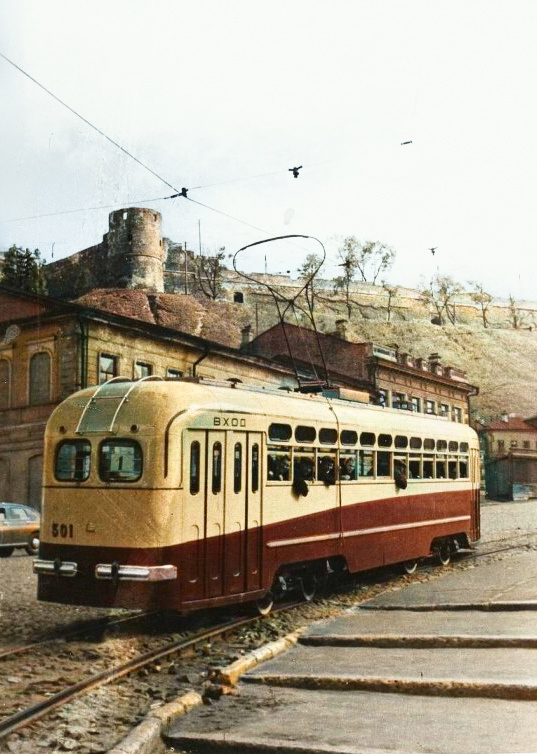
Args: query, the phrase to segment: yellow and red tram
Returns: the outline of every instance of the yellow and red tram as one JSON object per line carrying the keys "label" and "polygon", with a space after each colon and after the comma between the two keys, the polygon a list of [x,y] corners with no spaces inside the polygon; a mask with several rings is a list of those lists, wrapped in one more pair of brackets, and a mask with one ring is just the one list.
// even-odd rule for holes
{"label": "yellow and red tram", "polygon": [[327,397],[213,384],[191,380],[143,379],[135,382],[119,378],[73,395],[58,406],[48,421],[45,444],[44,489],[40,551],[33,568],[38,575],[38,596],[41,600],[80,605],[165,608],[188,611],[213,605],[257,600],[261,610],[270,604],[276,587],[297,583],[307,597],[313,591],[315,580],[327,571],[345,568],[353,572],[401,562],[410,570],[419,559],[435,553],[446,562],[454,549],[465,548],[479,537],[479,456],[477,435],[470,427],[440,418]]}

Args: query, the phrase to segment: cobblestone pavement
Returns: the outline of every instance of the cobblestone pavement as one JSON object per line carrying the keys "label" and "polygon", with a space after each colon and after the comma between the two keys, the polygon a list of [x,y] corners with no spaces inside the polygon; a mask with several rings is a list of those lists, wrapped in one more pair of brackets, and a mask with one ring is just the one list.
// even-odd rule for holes
{"label": "cobblestone pavement", "polygon": [[[341,610],[387,589],[398,589],[410,582],[441,578],[443,569],[425,567],[412,576],[400,575],[394,570],[371,578],[359,576],[334,592],[290,612],[271,616],[209,647],[204,647],[186,661],[165,662],[152,673],[145,671],[126,678],[109,690],[98,690],[81,698],[23,731],[0,741],[0,752],[8,751],[14,754],[33,754],[37,751],[49,754],[73,750],[79,753],[105,752],[124,736],[131,726],[137,723],[152,706],[172,699],[190,688],[203,692],[212,667],[229,663],[244,653],[313,621],[336,614]],[[19,552],[7,559],[0,559],[0,649],[34,640],[72,623],[109,615],[111,611],[89,608],[76,608],[37,602],[35,577],[32,573],[32,558]],[[522,546],[537,547],[537,500],[521,503],[486,502],[482,508],[482,545],[494,548],[494,542],[507,539]],[[147,635],[111,636],[87,648],[89,673],[101,656],[125,658],[146,644]],[[41,680],[39,670],[21,656],[20,664],[8,672],[5,665],[0,682],[0,690],[34,682],[36,701],[42,691],[36,682]],[[75,646],[66,642],[59,654],[55,677],[57,684],[70,674],[69,653]],[[463,562],[450,568],[466,567]],[[1,696],[0,711],[5,707]]]}

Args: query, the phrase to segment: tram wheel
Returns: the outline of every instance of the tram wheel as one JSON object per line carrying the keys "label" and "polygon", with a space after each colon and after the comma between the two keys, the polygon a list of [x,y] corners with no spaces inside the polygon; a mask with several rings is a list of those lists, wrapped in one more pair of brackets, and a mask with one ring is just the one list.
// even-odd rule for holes
{"label": "tram wheel", "polygon": [[274,596],[271,591],[267,591],[266,593],[255,601],[255,608],[259,615],[264,616],[268,615],[271,611],[274,604]]}
{"label": "tram wheel", "polygon": [[451,544],[448,540],[444,542],[440,543],[436,550],[436,558],[439,564],[443,566],[447,566],[450,563],[452,550],[451,549]]}
{"label": "tram wheel", "polygon": [[300,593],[305,602],[309,602],[313,599],[317,591],[318,586],[318,582],[316,576],[313,572],[306,572],[303,577],[300,578],[299,583],[299,587]]}
{"label": "tram wheel", "polygon": [[410,575],[416,572],[419,562],[417,559],[413,559],[415,560],[410,560],[403,563],[402,566],[405,573]]}

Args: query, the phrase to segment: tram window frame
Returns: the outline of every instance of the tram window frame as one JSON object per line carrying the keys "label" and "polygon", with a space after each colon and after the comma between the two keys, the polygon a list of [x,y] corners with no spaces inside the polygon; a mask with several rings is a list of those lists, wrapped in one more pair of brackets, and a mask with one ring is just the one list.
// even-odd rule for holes
{"label": "tram window frame", "polygon": [[318,481],[326,485],[332,485],[336,483],[337,479],[336,451],[335,447],[330,449],[319,449],[317,452],[317,466],[316,477]]}
{"label": "tram window frame", "polygon": [[[54,471],[55,478],[59,481],[66,482],[79,482],[88,481],[91,471],[91,443],[86,440],[75,439],[62,441],[57,447],[55,456]],[[74,448],[74,455],[70,458],[60,460],[63,450]],[[61,462],[72,467],[72,472],[68,475],[63,476],[60,467]],[[78,471],[82,471],[82,475],[77,475]],[[84,448],[79,448],[76,446],[84,446]]]}
{"label": "tram window frame", "polygon": [[[98,453],[98,471],[100,480],[107,483],[126,483],[131,484],[136,482],[142,477],[144,463],[143,452],[140,443],[135,440],[124,438],[106,439],[100,443]],[[110,470],[105,450],[107,446],[113,450],[118,451],[132,449],[134,453],[133,466],[139,465],[139,469],[131,474],[124,472],[122,469]]]}
{"label": "tram window frame", "polygon": [[450,440],[448,444],[448,451],[451,453],[455,453],[459,451],[459,445],[458,441],[456,441]]}
{"label": "tram window frame", "polygon": [[375,433],[365,431],[360,433],[360,445],[366,447],[374,447],[376,443],[376,437]]}
{"label": "tram window frame", "polygon": [[376,451],[375,478],[380,479],[378,478],[384,479],[393,477],[393,469],[392,458],[393,454],[389,451],[383,451]]}
{"label": "tram window frame", "polygon": [[190,456],[189,489],[191,495],[197,495],[200,490],[201,471],[200,467],[201,461],[201,446],[200,442],[196,440],[197,441],[192,442],[190,448]]}
{"label": "tram window frame", "polygon": [[363,479],[370,480],[374,478],[376,465],[375,454],[374,450],[368,448],[366,449],[360,449],[358,455],[358,475],[359,479]]}
{"label": "tram window frame", "polygon": [[435,478],[445,480],[448,478],[447,471],[447,457],[444,455],[437,455],[435,461]]}
{"label": "tram window frame", "polygon": [[339,466],[340,470],[339,475],[341,481],[356,481],[358,478],[358,467],[357,450],[352,451],[344,451],[340,453],[339,460]]}
{"label": "tram window frame", "polygon": [[469,465],[468,458],[460,458],[459,461],[459,479],[469,479]]}
{"label": "tram window frame", "polygon": [[251,448],[251,489],[252,493],[257,493],[259,489],[260,469],[260,449],[258,443],[254,443]]}
{"label": "tram window frame", "polygon": [[354,430],[342,430],[340,433],[340,441],[342,445],[349,446],[355,446],[358,441],[358,433]]}
{"label": "tram window frame", "polygon": [[430,480],[435,478],[434,455],[430,454],[424,454],[422,458],[422,478],[425,479]]}
{"label": "tram window frame", "polygon": [[453,480],[458,480],[458,460],[452,457],[448,457],[447,464],[448,479]]}
{"label": "tram window frame", "polygon": [[459,452],[464,453],[468,453],[469,451],[469,444],[466,442],[460,442],[459,447]]}
{"label": "tram window frame", "polygon": [[291,440],[293,434],[291,425],[280,423],[274,422],[269,425],[268,432],[268,437],[270,441],[282,442],[286,442]]}
{"label": "tram window frame", "polygon": [[391,448],[393,444],[393,438],[391,434],[383,433],[378,434],[378,446],[384,448]]}
{"label": "tram window frame", "polygon": [[305,443],[311,444],[315,442],[317,437],[317,432],[314,426],[307,425],[296,425],[294,433],[294,437],[296,442]]}
{"label": "tram window frame", "polygon": [[436,446],[435,441],[434,439],[430,438],[424,438],[423,443],[423,450],[431,452],[432,451],[434,452]]}
{"label": "tram window frame", "polygon": [[447,441],[444,439],[438,439],[436,442],[436,448],[437,452],[443,453],[447,452]]}
{"label": "tram window frame", "polygon": [[409,441],[407,436],[401,435],[396,435],[394,439],[394,447],[397,449],[405,449],[408,447]]}
{"label": "tram window frame", "polygon": [[233,485],[234,493],[239,494],[242,489],[242,473],[243,465],[242,461],[243,455],[243,449],[241,441],[234,444],[233,459],[233,478],[234,480]]}
{"label": "tram window frame", "polygon": [[[291,468],[291,448],[286,446],[269,446],[267,448],[267,482],[272,483],[289,483],[292,477]],[[283,463],[284,459],[286,462],[286,470]]]}
{"label": "tram window frame", "polygon": [[222,444],[220,441],[216,441],[212,444],[211,453],[211,489],[213,495],[218,495],[222,490]]}
{"label": "tram window frame", "polygon": [[411,451],[414,450],[421,450],[422,448],[423,442],[421,437],[419,437],[411,436],[409,440],[409,447]]}
{"label": "tram window frame", "polygon": [[338,436],[337,430],[333,428],[328,428],[324,427],[319,429],[319,440],[320,444],[325,445],[333,446],[337,444]]}
{"label": "tram window frame", "polygon": [[[315,452],[313,448],[307,448],[302,447],[298,448],[294,448],[292,456],[293,477],[293,481],[299,478],[306,482],[314,483],[317,479],[316,470],[316,465]],[[303,469],[305,464],[310,468],[306,474]]]}
{"label": "tram window frame", "polygon": [[422,468],[422,464],[423,458],[421,454],[410,452],[408,459],[408,478],[412,480],[419,480],[423,478]]}

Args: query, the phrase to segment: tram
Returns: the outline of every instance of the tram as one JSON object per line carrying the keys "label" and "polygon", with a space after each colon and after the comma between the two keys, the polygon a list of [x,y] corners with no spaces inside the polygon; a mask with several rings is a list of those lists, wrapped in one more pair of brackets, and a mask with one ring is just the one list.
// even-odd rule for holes
{"label": "tram", "polygon": [[420,559],[434,554],[445,564],[454,551],[469,547],[479,536],[479,455],[477,435],[469,426],[441,418],[315,394],[303,394],[200,381],[196,379],[170,380],[151,377],[136,381],[119,378],[72,395],[57,407],[48,421],[45,440],[42,525],[39,554],[34,563],[40,600],[77,605],[172,609],[183,612],[229,603],[255,602],[262,613],[269,610],[276,593],[295,587],[308,599],[327,573],[345,570],[356,572],[399,562],[411,573]]}

